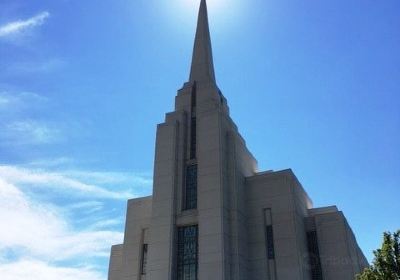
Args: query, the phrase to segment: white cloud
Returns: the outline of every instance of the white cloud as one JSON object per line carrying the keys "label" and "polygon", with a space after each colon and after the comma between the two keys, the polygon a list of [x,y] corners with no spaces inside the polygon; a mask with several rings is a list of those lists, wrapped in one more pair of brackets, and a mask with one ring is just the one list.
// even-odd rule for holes
{"label": "white cloud", "polygon": [[10,123],[5,127],[4,134],[5,141],[12,142],[15,144],[47,144],[51,143],[56,142],[62,139],[62,134],[60,130],[45,123],[37,121],[29,120],[25,120],[23,121],[17,121]]}
{"label": "white cloud", "polygon": [[21,92],[15,92],[1,91],[0,94],[0,112],[5,109],[10,110],[15,110],[13,111],[20,109],[28,104],[29,104],[31,107],[34,103],[35,105],[44,101],[47,101],[47,98],[32,92],[23,91]]}
{"label": "white cloud", "polygon": [[114,199],[126,199],[135,197],[136,195],[131,192],[126,190],[122,191],[111,191],[96,185],[78,180],[70,176],[64,175],[62,173],[43,171],[44,170],[22,168],[14,166],[0,165],[0,177],[9,182],[16,184],[28,185],[31,187],[42,188],[70,193],[77,196],[85,196]]}
{"label": "white cloud", "polygon": [[92,225],[91,226],[90,228],[94,230],[97,229],[97,230],[100,229],[106,228],[112,226],[119,225],[121,224],[121,220],[119,219],[105,219],[107,220],[102,220],[97,222]]}
{"label": "white cloud", "polygon": [[69,259],[76,257],[82,258],[86,257],[105,256],[109,254],[110,245],[121,242],[123,236],[121,232],[86,230],[76,231],[71,228],[66,220],[57,210],[54,206],[36,202],[28,197],[14,185],[0,178],[0,223],[7,226],[7,230],[0,231],[0,252],[4,252],[7,250],[15,250],[21,253],[21,254],[53,261]]}
{"label": "white cloud", "polygon": [[9,104],[10,103],[10,99],[5,96],[1,95],[1,92],[0,94],[0,108]]}
{"label": "white cloud", "polygon": [[66,259],[78,256],[103,256],[108,254],[109,246],[122,240],[122,233],[110,231],[73,231],[65,220],[55,207],[34,201],[29,198],[14,185],[0,179],[0,221],[3,225],[7,223],[7,230],[0,231],[0,249],[13,248],[18,248],[32,255],[54,260]]}
{"label": "white cloud", "polygon": [[0,273],[2,280],[27,280],[25,279],[34,280],[78,280],[104,280],[104,277],[93,269],[89,267],[76,268],[64,267],[52,266],[45,262],[34,260],[24,260],[16,262],[10,263],[0,264]]}
{"label": "white cloud", "polygon": [[36,120],[24,117],[28,113],[33,109],[38,109],[49,100],[45,97],[32,92],[23,91],[21,92],[14,92],[2,91],[0,94],[0,145],[8,146],[48,144],[66,140],[65,136],[61,129],[59,123],[40,120]]}
{"label": "white cloud", "polygon": [[[123,239],[123,232],[114,229],[121,226],[122,221],[115,216],[115,201],[109,199],[124,199],[134,197],[127,187],[127,181],[138,177],[137,182],[145,184],[144,188],[148,188],[148,179],[122,172],[110,172],[60,171],[56,172],[27,165],[23,167],[12,165],[0,165],[0,224],[5,226],[5,230],[0,230],[0,274],[2,280],[20,280],[24,279],[39,280],[52,280],[56,279],[65,280],[96,280],[105,279],[103,261],[109,257],[111,244],[120,244]],[[101,184],[113,184],[113,191],[109,190]],[[81,264],[83,263],[93,266],[75,266],[70,264]],[[52,195],[48,196],[50,191]]]}
{"label": "white cloud", "polygon": [[58,235],[62,232],[66,225],[63,221],[57,218],[57,216],[52,209],[32,205],[26,196],[16,187],[0,178],[0,221],[3,225],[7,225],[7,230],[0,231],[0,249],[3,249],[15,246],[25,248],[29,248],[33,251],[38,251],[43,241],[38,243],[36,242],[38,238],[45,240],[49,238],[49,235]]}
{"label": "white cloud", "polygon": [[74,203],[67,206],[67,209],[71,211],[79,211],[85,215],[94,215],[94,213],[100,213],[98,212],[104,210],[104,203],[100,201],[82,201],[80,202]]}
{"label": "white cloud", "polygon": [[92,209],[93,208],[97,208],[101,209],[103,207],[104,203],[100,201],[83,201],[81,202],[74,203],[68,206],[70,207],[68,208],[73,209],[84,209],[88,208]]}
{"label": "white cloud", "polygon": [[27,162],[27,166],[34,167],[43,167],[50,168],[63,166],[71,164],[75,163],[74,162],[74,160],[72,158],[68,157],[57,157],[59,158],[54,158],[40,159],[32,161],[28,163]]}
{"label": "white cloud", "polygon": [[97,172],[67,171],[63,174],[85,181],[94,182],[98,184],[117,184],[125,182],[128,182],[135,185],[144,186],[152,186],[152,179],[150,175],[146,173],[138,173],[116,172]]}
{"label": "white cloud", "polygon": [[29,29],[42,25],[45,21],[50,15],[47,11],[44,11],[28,19],[24,20],[20,20],[8,23],[4,25],[0,26],[0,38],[16,34],[18,34]]}

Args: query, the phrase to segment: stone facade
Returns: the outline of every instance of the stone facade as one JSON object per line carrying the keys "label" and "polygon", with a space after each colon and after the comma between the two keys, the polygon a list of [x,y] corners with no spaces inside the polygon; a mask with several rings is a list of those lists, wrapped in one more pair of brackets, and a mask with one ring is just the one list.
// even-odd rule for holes
{"label": "stone facade", "polygon": [[269,279],[274,280],[350,280],[368,264],[344,216],[335,206],[313,209],[311,200],[291,170],[258,172],[257,162],[248,149],[236,126],[230,117],[227,101],[216,85],[212,57],[211,45],[205,0],[201,0],[200,9],[189,81],[179,90],[175,100],[175,111],[166,114],[165,122],[157,126],[153,195],[128,201],[124,243],[112,247],[109,271],[109,280],[206,280],[210,279],[223,280]]}

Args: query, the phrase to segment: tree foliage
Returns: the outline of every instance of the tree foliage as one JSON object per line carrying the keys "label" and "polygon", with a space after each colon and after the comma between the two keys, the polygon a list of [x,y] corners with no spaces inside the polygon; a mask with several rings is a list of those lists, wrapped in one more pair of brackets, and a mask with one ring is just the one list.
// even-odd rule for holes
{"label": "tree foliage", "polygon": [[400,231],[399,229],[396,233],[385,232],[383,235],[383,240],[382,247],[379,249],[374,251],[374,255],[375,257],[372,265],[364,270],[361,274],[357,276],[357,280],[400,280]]}

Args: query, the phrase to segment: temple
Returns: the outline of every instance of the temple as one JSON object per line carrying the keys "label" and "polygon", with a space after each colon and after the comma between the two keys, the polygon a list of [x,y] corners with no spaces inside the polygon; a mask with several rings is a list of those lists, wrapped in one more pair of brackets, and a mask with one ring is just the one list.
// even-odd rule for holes
{"label": "temple", "polygon": [[249,150],[230,116],[227,101],[216,84],[207,12],[206,0],[201,0],[189,79],[177,93],[174,111],[166,114],[165,121],[157,126],[152,196],[128,200],[124,242],[112,247],[108,280],[299,280],[352,280],[368,264],[344,215],[336,206],[316,208],[291,169],[276,171],[258,171],[256,160]]}

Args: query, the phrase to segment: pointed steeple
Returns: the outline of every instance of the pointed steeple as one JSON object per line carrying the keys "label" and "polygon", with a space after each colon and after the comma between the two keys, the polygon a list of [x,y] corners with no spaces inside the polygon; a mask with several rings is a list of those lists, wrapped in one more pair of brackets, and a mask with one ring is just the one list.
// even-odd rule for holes
{"label": "pointed steeple", "polygon": [[215,82],[214,66],[213,63],[211,41],[209,29],[207,7],[205,0],[201,0],[200,8],[199,10],[197,27],[192,60],[190,76],[190,82],[195,81],[199,82],[203,81],[208,82]]}

